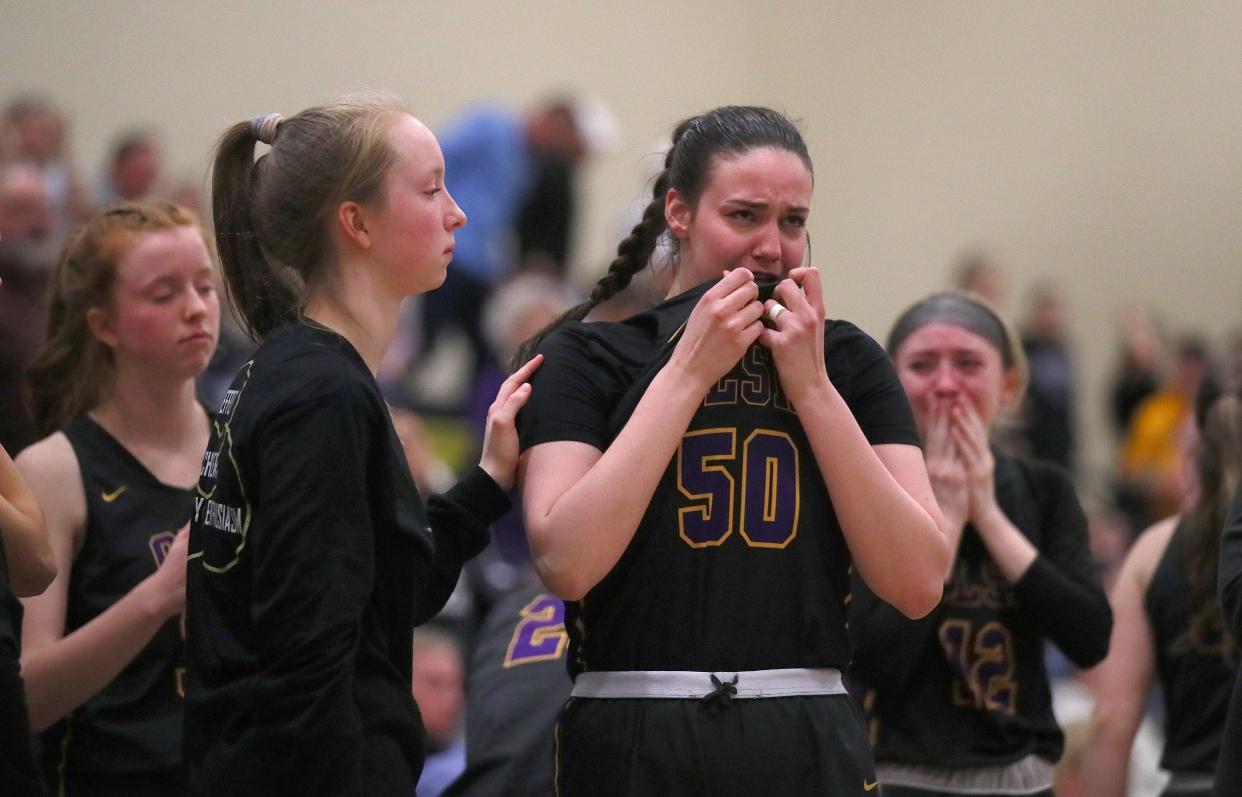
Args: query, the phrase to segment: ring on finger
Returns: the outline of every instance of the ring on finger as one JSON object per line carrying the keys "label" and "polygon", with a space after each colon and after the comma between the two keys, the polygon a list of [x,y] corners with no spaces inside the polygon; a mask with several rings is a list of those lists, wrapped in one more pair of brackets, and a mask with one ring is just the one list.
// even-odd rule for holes
{"label": "ring on finger", "polygon": [[780,314],[786,311],[786,307],[779,303],[774,303],[766,312],[765,314],[768,319],[774,322]]}

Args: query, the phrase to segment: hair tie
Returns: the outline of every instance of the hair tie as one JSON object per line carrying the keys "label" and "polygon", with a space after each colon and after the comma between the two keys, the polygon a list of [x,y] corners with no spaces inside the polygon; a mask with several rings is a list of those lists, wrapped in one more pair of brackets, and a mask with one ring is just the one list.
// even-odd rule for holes
{"label": "hair tie", "polygon": [[265,115],[254,117],[251,121],[250,128],[253,135],[261,142],[268,145],[272,145],[278,128],[284,118],[280,113],[270,113]]}

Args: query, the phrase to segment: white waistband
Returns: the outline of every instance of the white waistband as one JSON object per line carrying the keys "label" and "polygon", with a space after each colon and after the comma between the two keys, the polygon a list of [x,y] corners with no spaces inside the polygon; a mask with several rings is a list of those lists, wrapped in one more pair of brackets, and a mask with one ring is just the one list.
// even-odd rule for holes
{"label": "white waistband", "polygon": [[1172,772],[1164,791],[1165,794],[1176,794],[1180,792],[1200,792],[1209,791],[1213,788],[1214,782],[1213,775],[1208,773],[1182,772]]}
{"label": "white waistband", "polygon": [[1054,777],[1054,765],[1036,755],[1032,754],[1010,764],[952,769],[937,766],[881,762],[876,762],[876,773],[881,784],[936,791],[961,795],[1032,795],[1051,789]]}
{"label": "white waistband", "polygon": [[793,696],[845,694],[839,669],[779,669],[735,672],[655,671],[594,671],[581,673],[576,677],[572,692],[572,697],[591,698],[653,698],[700,699],[717,692],[723,685],[730,686],[729,693],[733,698],[767,698]]}

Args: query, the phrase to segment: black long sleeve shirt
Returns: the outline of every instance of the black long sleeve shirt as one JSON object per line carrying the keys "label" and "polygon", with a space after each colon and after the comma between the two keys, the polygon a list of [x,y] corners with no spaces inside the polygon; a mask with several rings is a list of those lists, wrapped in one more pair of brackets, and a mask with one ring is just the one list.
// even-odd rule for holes
{"label": "black long sleeve shirt", "polygon": [[188,656],[185,756],[191,795],[411,795],[426,751],[420,717],[410,691],[412,628],[442,608],[465,560],[486,546],[487,524],[508,509],[508,497],[478,468],[445,496],[433,496],[424,509],[375,380],[356,351],[339,335],[309,324],[294,324],[276,331],[237,375],[222,404],[205,458],[195,503],[187,576]]}
{"label": "black long sleeve shirt", "polygon": [[1077,665],[1087,668],[1105,657],[1111,628],[1111,612],[1088,546],[1086,520],[1068,479],[1061,469],[1044,462],[1015,459],[996,453],[995,490],[999,507],[1040,553],[1016,584],[1006,582],[974,528],[967,526],[960,544],[954,571],[939,607],[920,620],[910,620],[876,597],[856,578],[850,621],[856,652],[850,674],[871,691],[870,709],[877,760],[955,768],[1007,764],[1033,753],[1053,762],[1060,757],[1063,739],[1052,712],[1049,684],[1043,661],[1043,639],[1050,639]]}

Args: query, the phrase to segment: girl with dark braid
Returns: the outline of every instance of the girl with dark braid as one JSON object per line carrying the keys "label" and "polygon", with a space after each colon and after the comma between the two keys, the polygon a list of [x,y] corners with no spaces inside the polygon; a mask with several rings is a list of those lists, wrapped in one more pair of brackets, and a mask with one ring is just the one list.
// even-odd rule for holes
{"label": "girl with dark braid", "polygon": [[[845,622],[851,561],[876,592],[913,617],[923,615],[938,602],[947,551],[909,406],[883,349],[845,321],[826,321],[819,271],[803,264],[813,182],[811,161],[802,137],[788,119],[766,108],[725,106],[679,124],[648,209],[589,298],[531,342],[547,358],[520,421],[524,515],[535,565],[548,589],[568,601],[569,665],[576,684],[556,729],[556,780],[560,795],[866,794],[876,788],[870,753],[839,672],[851,658]],[[625,287],[665,235],[672,249],[674,277],[667,299],[652,310],[617,323],[583,323],[587,311]]]}

